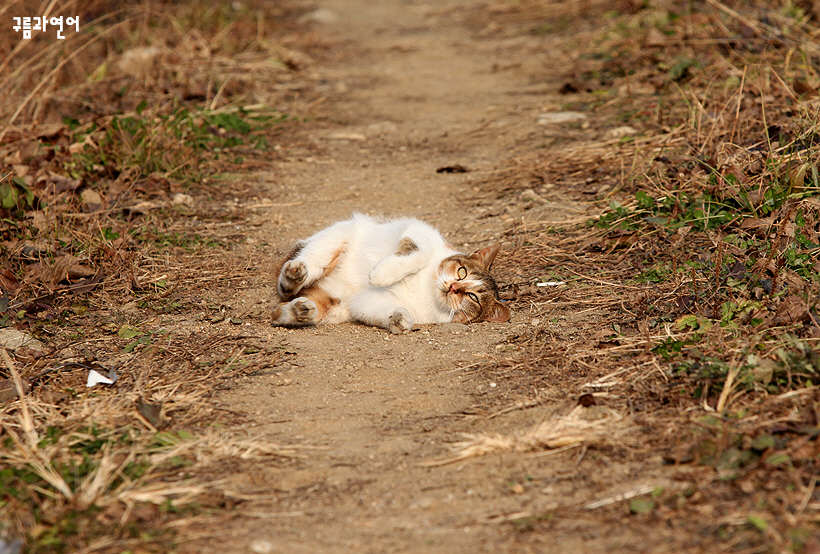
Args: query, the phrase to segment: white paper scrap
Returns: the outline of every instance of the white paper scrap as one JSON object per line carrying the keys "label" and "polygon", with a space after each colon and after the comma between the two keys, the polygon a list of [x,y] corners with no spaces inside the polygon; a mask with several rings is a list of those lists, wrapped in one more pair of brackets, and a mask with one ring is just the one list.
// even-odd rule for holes
{"label": "white paper scrap", "polygon": [[539,287],[554,286],[558,286],[566,284],[566,282],[564,281],[551,281],[547,282],[542,282],[536,283],[536,286]]}
{"label": "white paper scrap", "polygon": [[117,379],[117,375],[112,372],[107,377],[94,370],[90,370],[88,376],[87,387],[92,387],[98,384],[105,384],[109,385],[114,383]]}

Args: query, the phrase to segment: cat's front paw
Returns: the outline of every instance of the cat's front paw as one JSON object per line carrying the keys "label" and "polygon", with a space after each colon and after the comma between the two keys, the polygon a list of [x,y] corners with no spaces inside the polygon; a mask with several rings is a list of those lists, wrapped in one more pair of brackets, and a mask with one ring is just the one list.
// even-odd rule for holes
{"label": "cat's front paw", "polygon": [[278,290],[279,294],[283,299],[287,299],[300,290],[305,283],[307,278],[307,268],[303,261],[289,260],[283,266],[279,277]]}
{"label": "cat's front paw", "polygon": [[369,284],[375,287],[388,287],[396,282],[392,269],[389,264],[383,261],[376,265],[369,275]]}
{"label": "cat's front paw", "polygon": [[413,326],[413,319],[409,312],[403,308],[397,308],[391,316],[388,323],[388,330],[393,334],[404,334],[409,332]]}

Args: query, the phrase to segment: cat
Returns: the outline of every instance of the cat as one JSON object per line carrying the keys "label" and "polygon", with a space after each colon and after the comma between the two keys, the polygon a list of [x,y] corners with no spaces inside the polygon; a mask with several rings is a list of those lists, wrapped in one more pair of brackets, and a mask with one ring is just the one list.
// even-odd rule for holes
{"label": "cat", "polygon": [[272,313],[273,325],[294,327],[352,321],[387,329],[394,334],[408,333],[415,324],[456,322],[465,323],[484,321],[505,322],[512,313],[498,298],[498,286],[488,271],[500,248],[498,244],[486,247],[468,255],[459,252],[447,243],[437,230],[420,220],[408,218],[383,220],[356,213],[350,219],[339,222],[298,243],[276,271],[279,275],[277,290],[281,302]]}

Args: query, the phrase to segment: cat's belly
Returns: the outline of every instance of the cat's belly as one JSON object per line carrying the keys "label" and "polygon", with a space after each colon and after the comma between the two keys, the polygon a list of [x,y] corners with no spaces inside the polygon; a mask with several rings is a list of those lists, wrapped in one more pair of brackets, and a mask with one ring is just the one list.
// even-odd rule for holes
{"label": "cat's belly", "polygon": [[428,324],[447,323],[452,321],[453,314],[450,311],[446,312],[436,309],[420,309],[417,307],[412,308],[407,308],[416,324]]}
{"label": "cat's belly", "polygon": [[352,320],[349,308],[349,302],[346,300],[340,300],[339,303],[331,307],[325,315],[321,322],[323,324],[335,324],[349,322]]}

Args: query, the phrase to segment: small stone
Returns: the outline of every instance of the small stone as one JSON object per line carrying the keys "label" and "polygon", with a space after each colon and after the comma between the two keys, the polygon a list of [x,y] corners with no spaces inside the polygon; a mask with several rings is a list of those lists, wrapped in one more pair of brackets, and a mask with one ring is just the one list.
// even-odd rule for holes
{"label": "small stone", "polygon": [[92,189],[84,189],[80,196],[83,203],[83,207],[86,212],[94,212],[100,210],[103,204],[103,199],[99,193]]}
{"label": "small stone", "polygon": [[583,113],[577,112],[555,112],[551,113],[541,114],[537,117],[538,124],[543,125],[562,124],[587,121],[588,117]]}
{"label": "small stone", "polygon": [[520,198],[523,202],[540,203],[538,204],[546,203],[546,200],[540,196],[534,191],[529,188],[521,193]]}
{"label": "small stone", "polygon": [[26,347],[34,350],[45,351],[46,349],[45,345],[33,336],[13,328],[0,328],[0,346],[9,350],[15,350],[21,347]]}
{"label": "small stone", "polygon": [[336,133],[329,134],[327,138],[333,140],[363,141],[367,140],[367,138],[364,134],[360,133],[350,132],[336,132]]}
{"label": "small stone", "polygon": [[466,325],[461,323],[450,322],[452,323],[446,323],[442,325],[443,329],[456,334],[460,332],[466,331],[470,328]]}
{"label": "small stone", "polygon": [[338,15],[330,9],[320,8],[302,16],[299,20],[301,23],[310,22],[324,24],[329,24],[337,22],[339,19]]}
{"label": "small stone", "polygon": [[143,75],[149,72],[163,52],[161,48],[154,46],[150,47],[135,48],[128,50],[124,53],[115,65],[120,71],[127,74],[136,76]]}
{"label": "small stone", "polygon": [[192,196],[188,194],[182,193],[176,193],[172,198],[172,205],[184,205],[190,207],[194,207],[194,200]]}
{"label": "small stone", "polygon": [[249,545],[249,549],[252,553],[257,554],[270,554],[275,552],[273,544],[269,541],[261,539],[254,539]]}
{"label": "small stone", "polygon": [[514,494],[519,495],[517,494],[522,494],[524,493],[524,489],[523,485],[519,483],[516,483],[510,487],[510,491]]}
{"label": "small stone", "polygon": [[638,131],[634,128],[629,126],[623,126],[610,129],[605,133],[604,138],[610,140],[620,139],[625,137],[637,135]]}

